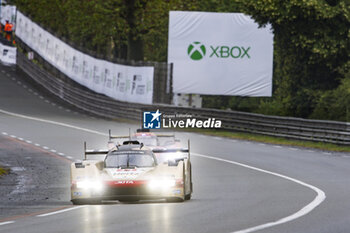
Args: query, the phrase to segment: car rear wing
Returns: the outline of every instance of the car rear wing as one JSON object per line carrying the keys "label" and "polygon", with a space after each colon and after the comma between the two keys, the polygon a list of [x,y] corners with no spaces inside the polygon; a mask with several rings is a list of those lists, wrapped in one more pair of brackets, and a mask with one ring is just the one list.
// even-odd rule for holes
{"label": "car rear wing", "polygon": [[105,155],[110,151],[106,150],[87,150],[86,147],[86,142],[84,142],[84,160],[87,160],[87,155]]}
{"label": "car rear wing", "polygon": [[128,136],[124,135],[113,135],[112,136],[111,131],[109,128],[109,141],[111,141],[111,139],[115,139],[126,138],[130,139],[131,138],[130,131],[129,129],[129,135]]}
{"label": "car rear wing", "polygon": [[142,129],[137,129],[136,132],[139,133],[146,132],[150,132],[154,133],[157,137],[175,137],[175,134],[174,133],[170,134],[162,134],[150,129],[146,129],[140,128]]}
{"label": "car rear wing", "polygon": [[178,152],[183,153],[188,153],[188,158],[190,161],[190,140],[188,140],[188,148],[157,148],[152,150],[154,154],[155,153],[174,153]]}
{"label": "car rear wing", "polygon": [[[128,138],[129,140],[131,137],[131,133],[129,128],[129,133],[128,137],[127,135],[113,135],[111,134],[111,130],[109,130],[109,140],[114,139]],[[160,134],[156,132],[152,132],[153,133],[158,137],[175,137],[175,136],[174,132],[173,134]],[[151,132],[150,131],[139,131],[139,130],[138,128],[137,133],[147,132]]]}
{"label": "car rear wing", "polygon": [[175,139],[175,134],[160,134],[156,133],[154,134],[158,137],[174,137]]}

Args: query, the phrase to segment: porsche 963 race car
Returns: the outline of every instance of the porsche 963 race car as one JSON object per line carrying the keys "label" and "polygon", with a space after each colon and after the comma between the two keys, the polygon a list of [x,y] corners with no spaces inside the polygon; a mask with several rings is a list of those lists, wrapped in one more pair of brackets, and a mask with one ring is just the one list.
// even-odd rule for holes
{"label": "porsche 963 race car", "polygon": [[[98,151],[86,150],[86,143],[84,149],[85,159],[81,162],[76,162],[71,164],[71,200],[73,204],[80,204],[99,203],[104,200],[134,201],[152,199],[165,199],[168,201],[183,201],[191,198],[192,190],[192,179],[191,168],[187,165],[190,158],[190,153],[189,148],[185,149],[178,148],[172,149],[153,150],[136,141],[126,141],[121,145],[117,146],[107,151],[96,150]],[[171,159],[161,162],[156,159],[154,153],[159,153],[166,154]],[[100,156],[102,159],[86,159],[90,155]]]}

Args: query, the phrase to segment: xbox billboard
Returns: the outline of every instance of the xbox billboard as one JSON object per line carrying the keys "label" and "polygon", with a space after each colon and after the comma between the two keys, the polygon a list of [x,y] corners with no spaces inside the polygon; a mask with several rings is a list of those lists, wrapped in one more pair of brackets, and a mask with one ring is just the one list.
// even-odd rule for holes
{"label": "xbox billboard", "polygon": [[241,13],[220,13],[198,12],[170,11],[169,28],[168,62],[173,64],[173,91],[176,93],[185,93],[215,95],[261,96],[271,96],[272,88],[273,46],[273,36],[269,24],[266,28],[261,28],[248,16]]}

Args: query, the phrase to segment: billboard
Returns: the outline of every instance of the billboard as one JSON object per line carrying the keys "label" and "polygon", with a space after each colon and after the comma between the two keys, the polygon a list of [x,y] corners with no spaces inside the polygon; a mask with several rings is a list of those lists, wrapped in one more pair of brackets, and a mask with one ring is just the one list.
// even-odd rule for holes
{"label": "billboard", "polygon": [[103,60],[92,57],[77,50],[60,40],[42,28],[18,11],[17,18],[16,36],[18,37],[47,61],[69,77],[84,86],[98,93],[104,94],[117,100],[131,102],[147,104],[152,104],[153,100],[153,81],[154,67],[150,66],[138,66],[138,67],[116,64]]}
{"label": "billboard", "polygon": [[176,93],[186,93],[216,95],[263,96],[271,96],[272,90],[273,48],[273,34],[270,27],[261,28],[248,16],[241,13],[220,13],[198,12],[171,11],[169,21],[168,63],[173,63],[173,91]]}

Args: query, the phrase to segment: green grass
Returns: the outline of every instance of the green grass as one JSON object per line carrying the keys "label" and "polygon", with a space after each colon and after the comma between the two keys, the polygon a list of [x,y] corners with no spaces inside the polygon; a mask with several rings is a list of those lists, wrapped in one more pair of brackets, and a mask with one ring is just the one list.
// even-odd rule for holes
{"label": "green grass", "polygon": [[7,169],[0,167],[0,176],[8,174],[8,169]]}
{"label": "green grass", "polygon": [[220,130],[213,130],[191,129],[192,130],[186,129],[185,131],[198,133],[208,135],[228,138],[253,141],[272,144],[285,145],[300,147],[311,148],[322,150],[340,152],[350,152],[350,146],[345,146],[328,143],[319,142],[305,141],[294,140],[278,137],[267,136],[255,134],[245,133],[239,133]]}

